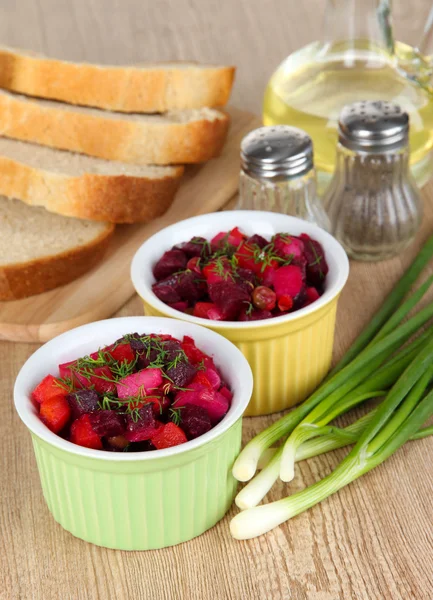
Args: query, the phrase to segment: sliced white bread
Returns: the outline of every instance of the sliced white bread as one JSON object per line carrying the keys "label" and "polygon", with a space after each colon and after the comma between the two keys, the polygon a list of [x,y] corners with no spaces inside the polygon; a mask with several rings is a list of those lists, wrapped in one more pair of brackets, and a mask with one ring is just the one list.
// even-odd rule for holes
{"label": "sliced white bread", "polygon": [[221,150],[225,140],[230,120],[227,115],[210,108],[170,112],[163,115],[144,115],[117,113],[91,108],[79,107],[48,100],[38,100],[0,90],[0,134],[8,137],[81,153],[105,159],[141,165],[158,164],[200,163],[217,156]]}
{"label": "sliced white bread", "polygon": [[88,271],[102,258],[115,227],[110,224],[70,218],[52,214],[41,208],[32,208],[17,200],[0,197],[0,300],[13,300],[38,294],[68,283]]}
{"label": "sliced white bread", "polygon": [[2,47],[0,51],[0,87],[23,94],[44,98],[59,100],[72,104],[83,105],[124,112],[165,112],[171,110],[220,106],[225,105],[228,100],[233,82],[235,69],[231,67],[203,65],[191,63],[149,64],[129,66],[104,66],[85,63],[75,63],[52,59],[25,51]]}
{"label": "sliced white bread", "polygon": [[0,195],[17,198],[31,205],[44,207],[49,211],[63,215],[95,220],[122,223],[147,222],[163,214],[170,205],[180,184],[183,168],[179,166],[139,166],[105,160],[74,153],[58,150],[38,145],[0,137]]}

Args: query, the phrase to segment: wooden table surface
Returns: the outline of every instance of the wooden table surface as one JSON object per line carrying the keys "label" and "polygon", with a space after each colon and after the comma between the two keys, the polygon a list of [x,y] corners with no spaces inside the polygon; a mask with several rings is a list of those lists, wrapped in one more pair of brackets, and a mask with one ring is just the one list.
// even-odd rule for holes
{"label": "wooden table surface", "polygon": [[[74,538],[53,521],[43,500],[30,439],[12,407],[12,387],[17,371],[36,346],[2,342],[0,346],[0,394],[2,450],[0,468],[0,600],[177,599],[222,600],[227,599],[366,600],[433,599],[433,563],[432,438],[408,444],[389,461],[322,504],[268,534],[248,542],[235,541],[229,536],[228,523],[235,510],[212,530],[188,543],[160,551],[127,553],[98,548]],[[191,59],[235,64],[239,67],[232,103],[259,112],[264,84],[275,65],[294,49],[319,37],[324,0],[153,0],[2,0],[0,7],[0,42],[5,44],[39,51],[66,59],[118,64],[149,60]],[[335,356],[340,355],[377,306],[416,251],[416,245],[401,258],[376,265],[354,264],[339,306]],[[396,26],[400,39],[413,42],[432,2],[428,0],[395,1]],[[293,490],[308,485],[327,474],[344,457],[344,449],[300,464]],[[424,189],[426,215],[418,243],[433,231],[433,184]],[[269,418],[244,419],[245,441],[273,420]],[[118,314],[122,315],[140,314],[140,304],[135,297]],[[274,500],[289,493],[289,486],[277,484],[269,497]]]}

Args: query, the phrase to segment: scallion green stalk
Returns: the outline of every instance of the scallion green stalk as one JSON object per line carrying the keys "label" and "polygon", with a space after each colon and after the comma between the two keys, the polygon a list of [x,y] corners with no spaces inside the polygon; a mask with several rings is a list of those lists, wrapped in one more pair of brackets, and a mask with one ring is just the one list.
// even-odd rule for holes
{"label": "scallion green stalk", "polygon": [[240,481],[247,481],[253,477],[256,471],[259,458],[263,451],[283,436],[289,434],[308,413],[324,399],[333,393],[333,402],[342,398],[364,380],[387,359],[421,327],[433,316],[433,303],[420,311],[397,329],[370,347],[364,349],[357,358],[331,378],[321,385],[306,401],[262,432],[247,444],[235,462],[233,469],[233,476]]}
{"label": "scallion green stalk", "polygon": [[287,520],[313,506],[380,464],[416,433],[433,413],[433,391],[424,395],[433,371],[433,340],[430,340],[405,370],[391,389],[360,436],[358,441],[348,455],[330,475],[304,490],[284,499],[264,505],[248,509],[235,516],[230,525],[231,534],[237,539],[248,539],[263,534]]}
{"label": "scallion green stalk", "polygon": [[347,365],[364,349],[380,330],[396,309],[418,278],[433,256],[433,236],[431,236],[424,245],[413,262],[405,272],[386,299],[378,311],[347,351],[327,377],[331,377],[341,370]]}
{"label": "scallion green stalk", "polygon": [[356,390],[356,394],[349,394],[342,399],[338,393],[331,394],[316,406],[294,429],[285,442],[280,465],[280,478],[287,483],[294,478],[294,466],[297,449],[310,438],[316,437],[315,429],[319,429],[362,401],[366,399],[380,395],[375,389],[381,388],[386,389],[396,381],[402,372],[410,363],[417,354],[420,343],[432,338],[431,332],[427,331],[417,340],[413,343],[414,349],[409,344],[408,349],[399,353],[381,367],[369,378],[362,383]]}

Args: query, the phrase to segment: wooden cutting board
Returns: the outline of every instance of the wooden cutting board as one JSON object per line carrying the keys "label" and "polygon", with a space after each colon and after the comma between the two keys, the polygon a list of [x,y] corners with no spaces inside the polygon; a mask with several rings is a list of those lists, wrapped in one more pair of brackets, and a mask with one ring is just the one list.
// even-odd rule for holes
{"label": "wooden cutting board", "polygon": [[118,226],[109,250],[102,263],[84,276],[69,284],[46,293],[21,300],[8,302],[0,302],[0,339],[15,341],[44,342],[61,333],[84,323],[109,317],[119,309],[135,293],[129,275],[131,259],[138,248],[147,238],[164,227],[189,217],[219,210],[237,193],[239,170],[239,148],[242,137],[261,123],[256,115],[233,108],[228,108],[232,120],[228,138],[221,156],[201,166],[188,168],[180,189],[172,205],[165,215],[149,224]]}

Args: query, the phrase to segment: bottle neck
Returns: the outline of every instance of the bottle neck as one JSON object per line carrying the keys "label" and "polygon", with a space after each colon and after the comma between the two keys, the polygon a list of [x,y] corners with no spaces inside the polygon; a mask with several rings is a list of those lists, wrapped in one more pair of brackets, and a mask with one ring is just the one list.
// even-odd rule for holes
{"label": "bottle neck", "polygon": [[362,46],[366,49],[385,50],[392,53],[394,45],[392,31],[389,0],[328,0],[325,16],[324,30],[325,34],[324,39],[326,43],[338,44],[340,42],[344,42],[346,48],[353,48]]}

